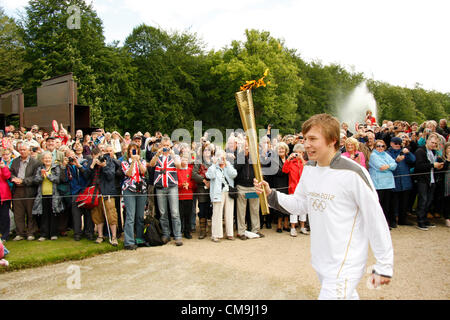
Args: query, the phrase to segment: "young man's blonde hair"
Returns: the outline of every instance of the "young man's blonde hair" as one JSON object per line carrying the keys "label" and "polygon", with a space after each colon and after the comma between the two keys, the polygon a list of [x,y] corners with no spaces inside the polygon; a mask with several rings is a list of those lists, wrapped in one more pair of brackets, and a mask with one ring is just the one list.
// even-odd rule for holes
{"label": "young man's blonde hair", "polygon": [[322,113],[324,114],[317,114],[313,116],[303,123],[302,128],[302,132],[305,136],[310,129],[315,126],[319,127],[327,142],[327,143],[331,143],[335,140],[334,147],[336,151],[339,149],[340,141],[340,124],[338,120],[334,117],[328,114]]}

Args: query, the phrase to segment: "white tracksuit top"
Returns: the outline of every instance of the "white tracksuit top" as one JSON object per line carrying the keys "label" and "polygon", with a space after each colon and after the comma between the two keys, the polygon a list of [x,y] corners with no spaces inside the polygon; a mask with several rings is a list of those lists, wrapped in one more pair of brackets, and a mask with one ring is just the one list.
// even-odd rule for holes
{"label": "white tracksuit top", "polygon": [[339,151],[331,162],[329,167],[320,167],[312,161],[306,165],[294,194],[290,195],[272,191],[269,197],[269,205],[295,215],[308,214],[311,231],[311,245],[312,267],[322,276],[328,278],[360,278],[364,273],[368,255],[368,246],[369,242],[376,259],[374,271],[381,275],[392,277],[393,273],[393,248],[389,228],[380,205],[375,188],[366,169],[347,158],[341,157]]}

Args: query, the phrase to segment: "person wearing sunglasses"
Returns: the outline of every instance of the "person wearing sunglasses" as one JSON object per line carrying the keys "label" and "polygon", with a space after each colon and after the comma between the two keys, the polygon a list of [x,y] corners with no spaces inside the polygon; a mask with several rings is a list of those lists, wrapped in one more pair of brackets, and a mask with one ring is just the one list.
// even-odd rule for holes
{"label": "person wearing sunglasses", "polygon": [[369,172],[378,195],[379,201],[386,219],[391,229],[392,220],[394,220],[391,213],[390,206],[393,189],[395,188],[395,184],[393,172],[397,167],[397,163],[386,151],[386,143],[382,140],[377,140],[375,143],[375,149],[372,153],[369,160]]}

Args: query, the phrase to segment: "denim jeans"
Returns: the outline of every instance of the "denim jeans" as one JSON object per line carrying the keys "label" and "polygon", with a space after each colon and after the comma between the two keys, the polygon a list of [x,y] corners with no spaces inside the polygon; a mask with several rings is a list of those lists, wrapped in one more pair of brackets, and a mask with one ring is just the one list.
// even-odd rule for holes
{"label": "denim jeans", "polygon": [[435,184],[430,185],[426,183],[418,182],[417,185],[418,197],[417,210],[416,208],[417,222],[422,223],[428,222],[427,213],[430,208],[432,202],[435,189]]}
{"label": "denim jeans", "polygon": [[169,221],[168,217],[169,211],[168,209],[170,208],[171,217],[173,232],[175,240],[181,239],[181,223],[179,211],[178,185],[173,187],[165,188],[156,188],[156,193],[157,201],[161,216],[160,218],[160,222],[163,234],[164,237],[170,238],[170,232]]}
{"label": "denim jeans", "polygon": [[135,244],[135,233],[134,235],[135,226],[136,224],[136,243],[143,243],[144,219],[144,212],[147,199],[147,195],[139,193],[132,192],[128,190],[123,190],[123,197],[126,210],[126,216],[124,228],[124,245],[129,246]]}

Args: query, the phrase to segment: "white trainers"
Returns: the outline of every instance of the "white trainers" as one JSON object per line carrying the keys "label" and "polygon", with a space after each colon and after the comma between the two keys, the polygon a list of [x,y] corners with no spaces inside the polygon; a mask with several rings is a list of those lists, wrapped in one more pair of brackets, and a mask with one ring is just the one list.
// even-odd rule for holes
{"label": "white trainers", "polygon": [[4,259],[0,259],[0,266],[4,266],[7,267],[9,266],[9,262],[8,261]]}
{"label": "white trainers", "polygon": [[46,238],[45,237],[41,237],[37,240],[41,242],[46,241]]}
{"label": "white trainers", "polygon": [[53,236],[52,235],[51,240],[56,240],[59,238],[57,236]]}
{"label": "white trainers", "polygon": [[446,219],[445,222],[447,227],[450,227],[450,219]]}
{"label": "white trainers", "polygon": [[31,235],[27,237],[27,240],[30,241],[34,241],[35,239],[35,237]]}
{"label": "white trainers", "polygon": [[290,231],[290,236],[295,237],[297,237],[297,230],[295,228],[291,228]]}
{"label": "white trainers", "polygon": [[18,235],[12,240],[15,241],[20,241],[25,239],[25,238],[19,235]]}
{"label": "white trainers", "polygon": [[301,228],[300,231],[300,233],[307,235],[309,235],[309,233],[306,228]]}

